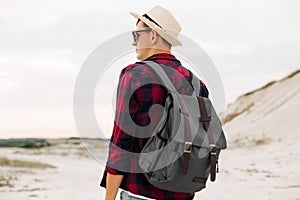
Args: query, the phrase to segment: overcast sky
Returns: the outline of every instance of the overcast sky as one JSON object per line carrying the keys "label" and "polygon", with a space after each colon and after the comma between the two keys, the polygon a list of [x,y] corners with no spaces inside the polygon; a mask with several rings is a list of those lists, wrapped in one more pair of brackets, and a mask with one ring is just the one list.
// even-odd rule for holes
{"label": "overcast sky", "polygon": [[[74,84],[78,73],[83,63],[94,49],[113,36],[134,29],[136,20],[128,12],[133,11],[143,14],[157,4],[169,9],[175,16],[180,23],[183,29],[182,33],[197,42],[206,52],[214,63],[222,79],[227,103],[232,102],[240,95],[263,85],[272,80],[281,78],[300,68],[300,3],[296,0],[264,0],[242,1],[235,0],[215,1],[182,1],[176,0],[154,1],[138,1],[130,0],[108,1],[35,0],[18,1],[10,0],[0,0],[0,128],[0,137],[56,137],[77,136],[73,118],[72,103]],[[117,77],[111,81],[107,104],[96,105],[97,118],[101,121],[105,119],[107,123],[101,127],[107,137],[111,134],[113,115],[112,91],[115,91]],[[134,55],[130,55],[125,61],[117,63],[115,74],[119,74],[119,70],[134,61]],[[105,112],[99,115],[101,108],[106,108]]]}

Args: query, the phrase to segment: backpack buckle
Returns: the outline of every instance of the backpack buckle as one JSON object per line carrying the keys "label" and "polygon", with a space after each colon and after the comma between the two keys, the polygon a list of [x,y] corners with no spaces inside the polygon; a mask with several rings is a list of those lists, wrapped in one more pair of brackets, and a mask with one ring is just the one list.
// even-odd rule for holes
{"label": "backpack buckle", "polygon": [[191,153],[192,149],[192,142],[185,142],[184,153]]}
{"label": "backpack buckle", "polygon": [[210,122],[211,120],[211,116],[203,117],[202,115],[199,119],[199,122]]}
{"label": "backpack buckle", "polygon": [[210,144],[211,150],[211,155],[213,156],[217,155],[216,150],[216,145],[214,144]]}

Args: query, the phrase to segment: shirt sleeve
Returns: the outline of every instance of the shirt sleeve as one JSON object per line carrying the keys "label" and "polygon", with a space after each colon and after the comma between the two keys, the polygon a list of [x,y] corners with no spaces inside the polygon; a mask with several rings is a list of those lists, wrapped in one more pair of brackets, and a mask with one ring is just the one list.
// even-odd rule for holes
{"label": "shirt sleeve", "polygon": [[134,102],[132,102],[131,95],[132,97],[130,84],[132,77],[131,73],[127,72],[125,67],[120,74],[117,92],[116,105],[115,117],[113,130],[110,142],[106,170],[111,174],[125,174],[131,170],[131,166],[134,159],[134,154],[131,152],[134,152],[134,138],[132,135],[134,127],[132,125],[133,121],[130,114],[131,112],[135,112]]}
{"label": "shirt sleeve", "polygon": [[109,151],[109,155],[107,165],[107,170],[112,174],[123,174],[123,172],[127,172],[134,173],[138,168],[138,156],[142,148],[148,140],[152,133],[157,123],[162,115],[162,110],[157,106],[151,107],[154,105],[163,105],[166,97],[165,89],[161,84],[157,84],[157,80],[149,71],[145,72],[146,68],[142,65],[138,65],[133,68],[123,71],[120,76],[117,93],[116,112],[113,131]]}

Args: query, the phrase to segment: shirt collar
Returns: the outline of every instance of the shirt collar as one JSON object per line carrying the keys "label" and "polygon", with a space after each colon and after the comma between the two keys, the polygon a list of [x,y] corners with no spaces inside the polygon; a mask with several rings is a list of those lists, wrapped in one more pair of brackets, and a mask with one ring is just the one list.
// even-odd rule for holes
{"label": "shirt collar", "polygon": [[178,61],[176,57],[174,55],[165,53],[157,53],[159,54],[155,54],[151,56],[144,60],[155,60],[153,61],[162,59],[169,60]]}

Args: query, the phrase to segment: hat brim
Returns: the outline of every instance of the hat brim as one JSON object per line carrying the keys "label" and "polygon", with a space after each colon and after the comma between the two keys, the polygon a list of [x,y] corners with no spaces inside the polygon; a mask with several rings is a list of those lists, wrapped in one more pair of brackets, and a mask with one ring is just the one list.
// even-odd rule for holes
{"label": "hat brim", "polygon": [[133,12],[130,12],[131,15],[136,18],[139,19],[147,25],[152,29],[156,31],[160,36],[166,40],[173,46],[180,46],[183,44],[176,38],[175,38],[166,32],[172,32],[172,30],[164,30],[158,26],[157,25],[146,18],[142,16],[137,13]]}

